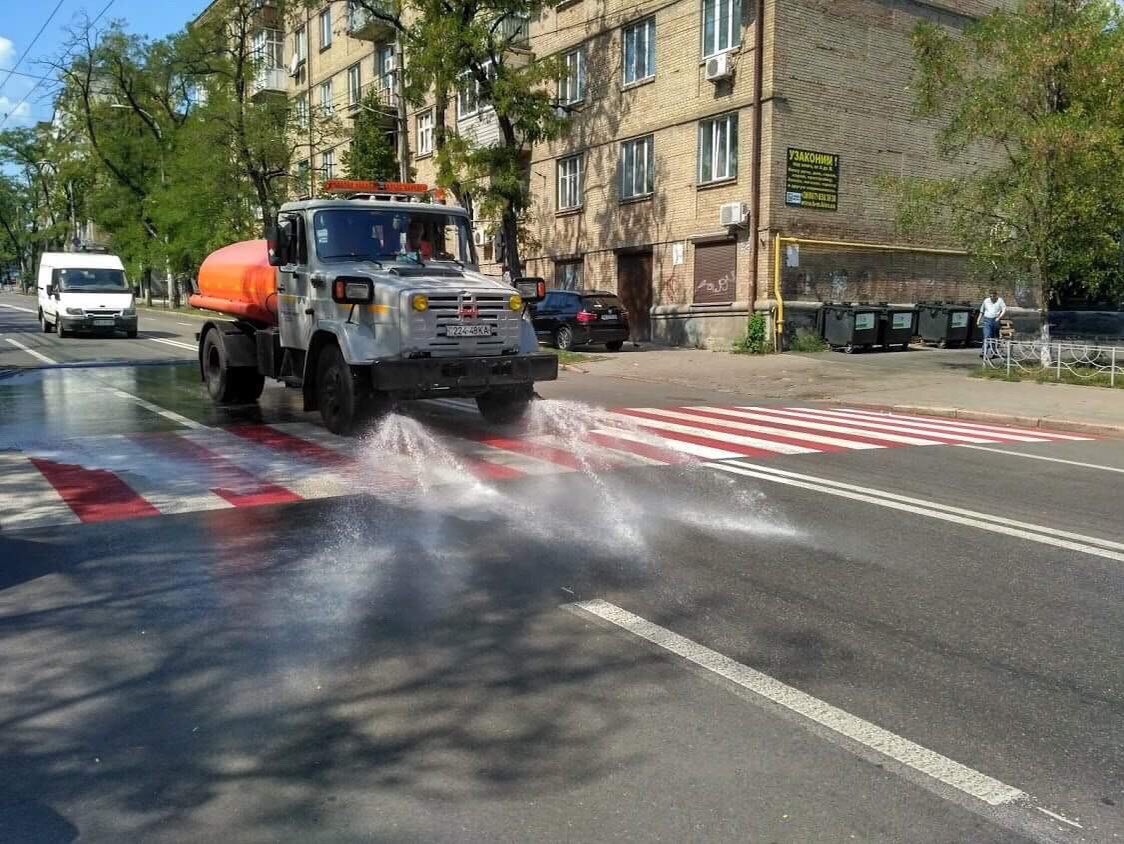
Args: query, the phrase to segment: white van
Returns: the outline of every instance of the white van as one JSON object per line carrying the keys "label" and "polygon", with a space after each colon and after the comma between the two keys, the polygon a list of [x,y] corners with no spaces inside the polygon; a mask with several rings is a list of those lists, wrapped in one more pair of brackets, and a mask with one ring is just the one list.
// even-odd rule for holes
{"label": "white van", "polygon": [[123,264],[116,255],[78,253],[43,253],[40,260],[37,283],[40,324],[44,332],[55,330],[60,337],[76,331],[107,332],[123,331],[130,337],[137,337],[137,315],[133,293],[127,282]]}

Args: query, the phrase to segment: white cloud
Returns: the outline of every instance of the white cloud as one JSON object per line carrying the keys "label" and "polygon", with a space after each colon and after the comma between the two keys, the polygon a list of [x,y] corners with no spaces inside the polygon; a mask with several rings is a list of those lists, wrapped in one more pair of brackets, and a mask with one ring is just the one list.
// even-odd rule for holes
{"label": "white cloud", "polygon": [[15,48],[13,43],[10,39],[0,36],[0,68],[8,68],[12,66],[15,56]]}
{"label": "white cloud", "polygon": [[20,102],[20,98],[11,99],[6,96],[0,96],[0,122],[4,122],[8,126],[28,125],[31,121],[31,105],[27,102]]}

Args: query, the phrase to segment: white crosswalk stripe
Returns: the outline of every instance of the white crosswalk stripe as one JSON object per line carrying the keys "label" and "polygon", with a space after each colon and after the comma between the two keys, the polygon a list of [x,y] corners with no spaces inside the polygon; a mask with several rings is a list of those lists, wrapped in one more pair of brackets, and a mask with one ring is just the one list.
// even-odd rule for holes
{"label": "white crosswalk stripe", "polygon": [[[24,453],[0,440],[0,532],[140,515],[180,513],[366,493],[392,495],[433,486],[582,472],[600,473],[621,468],[806,455],[915,446],[945,446],[1081,440],[1088,437],[855,409],[770,406],[634,407],[593,412],[588,430],[573,431],[569,425],[528,431],[489,427],[480,417],[472,400],[438,399],[422,404],[416,434],[426,440],[421,450],[380,448],[373,437],[343,438],[309,422],[285,422],[214,429],[146,402],[143,406],[173,421],[182,418],[181,431],[139,435],[84,436],[52,443],[50,448]],[[118,505],[108,513],[90,501],[107,479],[117,484]]]}

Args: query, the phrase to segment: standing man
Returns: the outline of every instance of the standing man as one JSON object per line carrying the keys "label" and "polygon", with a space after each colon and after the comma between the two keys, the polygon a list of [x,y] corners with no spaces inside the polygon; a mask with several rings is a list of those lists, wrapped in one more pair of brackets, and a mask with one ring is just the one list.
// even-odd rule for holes
{"label": "standing man", "polygon": [[991,289],[981,305],[977,325],[982,325],[983,329],[984,343],[981,353],[981,357],[997,355],[996,344],[999,334],[999,322],[1006,313],[1006,304],[995,289]]}

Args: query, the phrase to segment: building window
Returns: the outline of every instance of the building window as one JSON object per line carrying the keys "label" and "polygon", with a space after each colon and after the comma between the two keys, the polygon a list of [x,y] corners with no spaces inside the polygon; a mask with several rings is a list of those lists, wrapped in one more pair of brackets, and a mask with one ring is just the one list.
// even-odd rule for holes
{"label": "building window", "polygon": [[737,112],[702,121],[699,125],[699,180],[700,184],[737,178]]}
{"label": "building window", "polygon": [[433,152],[434,136],[434,112],[430,110],[417,114],[417,155],[427,155]]}
{"label": "building window", "polygon": [[562,290],[580,291],[583,287],[582,280],[583,263],[581,259],[573,260],[559,261],[555,262],[554,288]]}
{"label": "building window", "polygon": [[309,186],[309,161],[306,159],[298,162],[296,169],[296,178],[295,193],[302,195],[307,195]]}
{"label": "building window", "polygon": [[348,68],[348,99],[349,105],[353,107],[358,105],[361,99],[361,67],[358,63]]}
{"label": "building window", "polygon": [[559,84],[559,103],[564,104],[571,104],[583,101],[585,88],[585,46],[566,52],[562,56],[565,73]]}
{"label": "building window", "polygon": [[332,87],[332,80],[328,79],[320,84],[319,89],[319,104],[321,112],[326,116],[330,116],[334,113],[334,109]]}
{"label": "building window", "polygon": [[293,100],[293,115],[296,123],[299,128],[307,128],[309,116],[309,108],[308,99],[306,94],[301,94]]}
{"label": "building window", "polygon": [[649,195],[653,192],[654,180],[653,135],[643,137],[621,143],[620,171],[621,197],[627,199]]}
{"label": "building window", "polygon": [[256,30],[252,36],[252,50],[255,61],[261,62],[264,67],[270,69],[284,67],[283,50],[283,35],[281,31],[272,29]]}
{"label": "building window", "polygon": [[622,30],[623,54],[623,81],[626,85],[652,78],[655,74],[655,18],[651,17],[626,27]]}
{"label": "building window", "polygon": [[324,50],[330,47],[332,42],[332,31],[331,4],[319,14],[320,45],[320,49]]}
{"label": "building window", "polygon": [[293,37],[293,52],[298,61],[304,61],[307,57],[307,34],[306,29],[302,26],[295,31]]}
{"label": "building window", "polygon": [[325,180],[335,178],[335,154],[334,150],[328,150],[323,153],[321,159],[322,175]]}
{"label": "building window", "polygon": [[383,102],[389,105],[392,101],[395,83],[395,71],[396,67],[394,45],[380,45],[375,52],[375,72],[379,82],[379,86],[383,94]]}
{"label": "building window", "polygon": [[732,49],[740,44],[741,28],[741,0],[702,0],[702,10],[703,24],[702,28],[703,42],[702,46],[703,56],[708,57]]}
{"label": "building window", "polygon": [[558,159],[558,170],[557,207],[559,211],[573,209],[580,207],[582,203],[582,157],[581,154]]}

